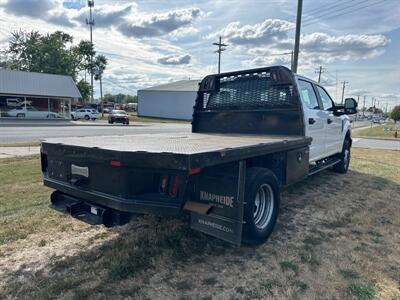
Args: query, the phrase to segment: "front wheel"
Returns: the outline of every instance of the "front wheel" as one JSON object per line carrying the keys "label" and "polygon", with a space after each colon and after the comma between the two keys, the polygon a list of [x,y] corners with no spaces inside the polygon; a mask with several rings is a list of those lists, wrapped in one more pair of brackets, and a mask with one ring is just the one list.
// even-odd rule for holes
{"label": "front wheel", "polygon": [[265,168],[251,168],[247,173],[246,177],[245,198],[244,214],[243,241],[245,243],[254,245],[263,243],[271,234],[276,223],[279,212],[280,200],[280,191],[278,181],[273,172]]}
{"label": "front wheel", "polygon": [[90,120],[90,116],[89,115],[85,115],[84,118],[86,120]]}
{"label": "front wheel", "polygon": [[349,139],[345,139],[343,146],[342,152],[338,155],[338,157],[340,160],[341,161],[333,166],[333,170],[338,173],[343,173],[343,174],[347,172],[349,167],[351,154],[351,144]]}

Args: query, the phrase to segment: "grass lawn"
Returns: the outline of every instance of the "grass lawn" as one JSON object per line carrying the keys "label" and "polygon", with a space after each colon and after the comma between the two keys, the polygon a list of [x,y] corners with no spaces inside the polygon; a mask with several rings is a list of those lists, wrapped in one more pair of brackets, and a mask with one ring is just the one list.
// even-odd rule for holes
{"label": "grass lawn", "polygon": [[[358,130],[353,130],[352,135],[356,137],[360,137],[381,138],[394,138],[395,130],[395,125],[392,123],[388,123],[390,124],[386,124],[372,127]],[[398,138],[400,141],[400,129],[397,129],[398,134]]]}
{"label": "grass lawn", "polygon": [[38,156],[0,160],[0,299],[236,299],[383,299],[400,300],[400,157],[399,152],[378,150],[353,149],[351,168],[348,174],[342,175],[327,171],[312,177],[285,190],[282,195],[281,211],[277,226],[268,242],[258,247],[236,247],[189,229],[186,218],[178,219],[151,216],[141,217],[127,225],[109,230],[99,227],[90,226],[53,211],[48,207],[50,190],[42,186]]}
{"label": "grass lawn", "polygon": [[40,146],[40,142],[23,142],[21,143],[4,144],[0,144],[0,147],[29,147]]}

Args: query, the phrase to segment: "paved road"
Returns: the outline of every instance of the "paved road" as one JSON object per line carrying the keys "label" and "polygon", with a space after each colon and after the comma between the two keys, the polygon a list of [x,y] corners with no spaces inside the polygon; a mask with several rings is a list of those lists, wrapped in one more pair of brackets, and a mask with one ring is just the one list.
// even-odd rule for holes
{"label": "paved road", "polygon": [[[0,127],[0,144],[28,143],[37,142],[41,139],[56,137],[91,136],[126,135],[131,134],[182,132],[189,131],[191,127],[189,123],[143,123],[129,126],[115,125],[110,125],[97,123],[96,126],[85,125],[65,126],[14,126]],[[400,150],[400,141],[354,138],[354,147],[364,148],[379,149]],[[6,151],[9,153],[10,149],[2,151]]]}
{"label": "paved road", "polygon": [[378,149],[399,150],[400,150],[400,140],[396,141],[397,140],[387,140],[373,139],[357,138],[353,138],[353,147],[361,148]]}
{"label": "paved road", "polygon": [[86,125],[78,126],[32,126],[28,127],[20,126],[14,126],[0,127],[0,145],[3,144],[26,143],[37,142],[41,139],[57,137],[90,136],[128,135],[129,134],[160,133],[186,131],[190,130],[190,124],[186,123],[143,123],[129,126],[117,125],[90,126]]}

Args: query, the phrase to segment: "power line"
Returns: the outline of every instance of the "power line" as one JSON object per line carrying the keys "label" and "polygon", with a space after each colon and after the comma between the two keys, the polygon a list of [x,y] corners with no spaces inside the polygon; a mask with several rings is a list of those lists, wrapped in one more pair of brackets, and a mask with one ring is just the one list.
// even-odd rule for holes
{"label": "power line", "polygon": [[338,1],[332,4],[327,5],[322,7],[322,8],[320,7],[312,9],[307,12],[308,14],[312,14],[316,13],[330,9],[334,8],[338,6],[342,5],[343,2],[343,0],[342,1],[342,2]]}
{"label": "power line", "polygon": [[[359,7],[355,9],[339,14],[329,16],[324,18],[324,20],[328,20],[336,17],[341,16],[352,13],[356,11],[370,7],[384,2],[387,0],[383,0],[383,1],[376,2],[362,7]],[[319,22],[319,20],[314,20],[316,21],[312,21],[305,24],[302,26],[307,26],[315,24]]]}
{"label": "power line", "polygon": [[[343,6],[342,5],[341,2],[339,6],[341,6],[343,7],[337,8],[336,8],[333,10],[320,11],[315,14],[314,14],[308,18],[320,18],[324,16],[326,16],[332,13],[335,13],[340,12],[346,10],[350,8],[351,9],[363,4],[370,0],[364,0],[364,1],[356,3],[352,2],[353,3],[348,3]],[[306,21],[309,22],[313,20],[311,20]],[[322,14],[318,14],[321,13],[322,11]]]}
{"label": "power line", "polygon": [[228,45],[222,43],[222,38],[220,35],[219,39],[219,43],[213,43],[213,45],[218,46],[218,50],[215,51],[215,53],[218,53],[218,75],[220,72],[221,57],[221,53],[227,49],[222,47],[227,47]]}

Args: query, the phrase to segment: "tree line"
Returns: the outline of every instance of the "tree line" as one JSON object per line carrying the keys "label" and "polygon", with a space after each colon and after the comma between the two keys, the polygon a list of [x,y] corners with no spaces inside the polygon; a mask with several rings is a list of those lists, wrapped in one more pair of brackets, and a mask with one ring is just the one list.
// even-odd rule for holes
{"label": "tree line", "polygon": [[[91,42],[83,40],[76,45],[73,44],[74,38],[69,34],[61,31],[57,31],[53,33],[42,34],[37,31],[26,31],[20,30],[12,33],[7,47],[2,52],[2,57],[0,60],[0,67],[23,71],[38,72],[71,76],[76,83],[84,101],[88,101],[91,93],[91,87],[87,80],[85,75],[89,76],[93,72],[95,80],[99,80],[101,86],[103,74],[108,62],[104,55],[97,54]],[[89,59],[93,56],[93,62]]]}

